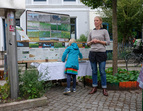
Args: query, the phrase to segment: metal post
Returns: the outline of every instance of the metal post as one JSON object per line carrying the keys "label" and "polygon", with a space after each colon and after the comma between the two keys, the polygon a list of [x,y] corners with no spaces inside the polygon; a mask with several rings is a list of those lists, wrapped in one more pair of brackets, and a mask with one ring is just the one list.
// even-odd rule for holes
{"label": "metal post", "polygon": [[6,43],[7,59],[8,73],[10,82],[11,96],[12,99],[17,99],[18,97],[18,92],[19,88],[18,85],[19,87],[18,78],[18,71],[17,56],[17,50],[16,35],[15,17],[15,10],[7,10],[6,17],[6,31],[7,29],[6,36]]}

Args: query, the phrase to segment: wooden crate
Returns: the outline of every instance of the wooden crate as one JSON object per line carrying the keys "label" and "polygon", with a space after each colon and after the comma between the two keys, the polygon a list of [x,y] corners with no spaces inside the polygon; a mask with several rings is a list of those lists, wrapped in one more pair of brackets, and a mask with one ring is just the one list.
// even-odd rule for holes
{"label": "wooden crate", "polygon": [[0,70],[0,80],[3,80],[4,74],[4,70]]}

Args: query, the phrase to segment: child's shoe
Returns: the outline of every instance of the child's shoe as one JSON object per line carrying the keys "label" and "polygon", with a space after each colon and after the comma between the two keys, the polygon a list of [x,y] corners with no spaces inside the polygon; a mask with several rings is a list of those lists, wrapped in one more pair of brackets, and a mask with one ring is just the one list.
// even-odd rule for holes
{"label": "child's shoe", "polygon": [[76,88],[73,88],[72,92],[76,92]]}
{"label": "child's shoe", "polygon": [[71,88],[66,88],[64,92],[63,93],[63,94],[67,94],[71,92],[70,89]]}

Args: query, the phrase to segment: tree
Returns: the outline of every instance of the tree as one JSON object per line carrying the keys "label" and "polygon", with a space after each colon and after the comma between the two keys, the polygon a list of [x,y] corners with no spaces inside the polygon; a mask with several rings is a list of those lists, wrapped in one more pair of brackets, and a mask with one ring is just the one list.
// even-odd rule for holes
{"label": "tree", "polygon": [[143,16],[143,12],[142,8],[143,0],[120,0],[120,2],[119,0],[117,4],[118,6],[118,21],[119,33],[122,38],[121,38],[123,45],[127,42],[130,42],[128,41],[132,40],[132,38],[134,35],[133,29],[138,31],[140,30],[141,32],[141,28],[143,20],[142,18]]}
{"label": "tree", "polygon": [[81,2],[89,7],[91,7],[93,9],[103,6],[105,7],[109,7],[112,8],[112,30],[113,44],[113,61],[112,65],[113,69],[113,76],[116,72],[117,74],[117,68],[118,70],[117,63],[117,54],[118,56],[117,52],[118,42],[117,25],[117,0],[81,0]]}
{"label": "tree", "polygon": [[[136,32],[141,32],[143,20],[142,17],[143,19],[143,10],[142,3],[143,5],[143,0],[121,0],[117,2],[117,13],[118,11],[117,17],[118,25],[117,23],[118,27],[118,42],[122,43],[122,49],[124,52],[124,48],[125,44],[127,44],[131,45],[133,39],[138,33]],[[103,12],[101,13],[104,13],[106,17],[107,18],[103,18],[104,23],[105,22],[108,22],[110,26],[112,23],[111,24],[112,17],[112,13],[110,8],[101,7]],[[112,28],[111,25],[110,28]]]}
{"label": "tree", "polygon": [[[143,21],[143,10],[142,3],[143,5],[143,0],[121,0],[117,2],[117,7],[118,15],[117,13],[118,27],[118,42],[122,42],[123,49],[124,51],[124,47],[125,43],[129,43],[128,44],[132,42],[133,38],[137,35],[137,32],[141,32],[142,25]],[[112,20],[111,13],[111,9],[108,8],[108,9],[104,7],[102,7],[103,13],[104,13],[106,17],[103,21],[105,21],[111,24],[110,20],[111,21]]]}

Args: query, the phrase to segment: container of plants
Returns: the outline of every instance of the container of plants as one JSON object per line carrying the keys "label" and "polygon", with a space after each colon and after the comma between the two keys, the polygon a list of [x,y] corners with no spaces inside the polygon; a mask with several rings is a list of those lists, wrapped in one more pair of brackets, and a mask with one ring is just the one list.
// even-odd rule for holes
{"label": "container of plants", "polygon": [[107,89],[110,90],[118,90],[119,88],[119,82],[116,76],[113,76],[112,73],[107,73],[106,75],[107,85]]}
{"label": "container of plants", "polygon": [[85,84],[89,86],[92,86],[92,77],[90,76],[85,76]]}
{"label": "container of plants", "polygon": [[119,83],[115,82],[116,83],[111,83],[107,82],[107,89],[110,90],[118,90],[119,88]]}
{"label": "container of plants", "polygon": [[137,89],[138,89],[138,85],[137,81],[127,81],[125,82],[120,82],[119,84],[119,88],[122,90]]}

